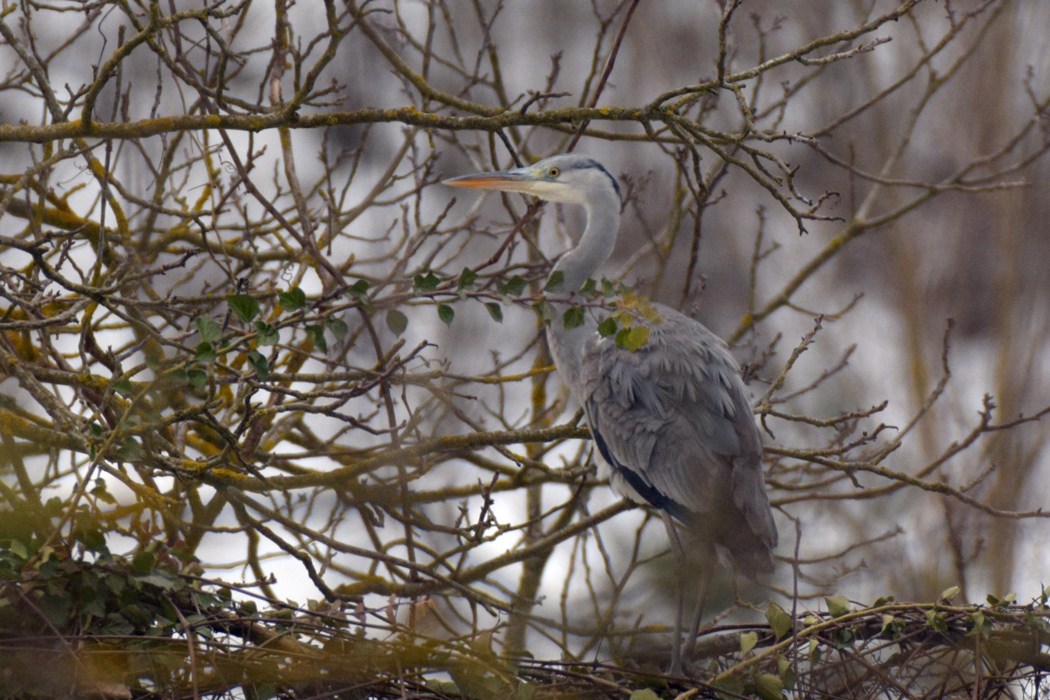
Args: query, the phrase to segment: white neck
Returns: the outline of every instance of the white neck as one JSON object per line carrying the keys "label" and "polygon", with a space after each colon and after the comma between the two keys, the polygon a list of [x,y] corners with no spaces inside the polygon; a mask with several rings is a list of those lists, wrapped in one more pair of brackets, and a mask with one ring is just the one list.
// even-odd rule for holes
{"label": "white neck", "polygon": [[[620,200],[610,187],[607,192],[602,190],[592,199],[583,204],[587,214],[586,228],[577,246],[561,257],[551,272],[562,272],[562,288],[555,295],[566,296],[579,290],[588,278],[592,277],[610,256],[615,245],[620,219]],[[582,326],[569,330],[564,327],[563,314],[572,305],[561,302],[551,302],[556,315],[547,330],[548,342],[563,381],[577,400],[582,402],[580,368],[584,345],[596,331],[596,327],[589,314],[585,314],[585,321]]]}

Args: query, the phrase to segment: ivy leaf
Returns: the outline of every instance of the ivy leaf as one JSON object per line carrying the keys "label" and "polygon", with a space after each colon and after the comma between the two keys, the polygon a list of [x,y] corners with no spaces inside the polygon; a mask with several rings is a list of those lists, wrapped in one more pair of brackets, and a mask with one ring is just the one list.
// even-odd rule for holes
{"label": "ivy leaf", "polygon": [[742,633],[740,636],[740,648],[742,654],[746,654],[756,646],[758,640],[758,636],[756,632],[752,631],[753,632]]}
{"label": "ivy leaf", "polygon": [[828,610],[831,615],[836,618],[850,613],[850,605],[848,599],[843,596],[837,596],[835,597],[826,597],[825,601],[828,607]]}
{"label": "ivy leaf", "polygon": [[217,344],[222,338],[222,328],[220,324],[210,317],[204,316],[200,316],[195,320],[195,324],[200,334],[202,343]]}
{"label": "ivy leaf", "polygon": [[526,282],[520,276],[516,275],[505,283],[501,281],[497,283],[497,292],[502,296],[520,296],[526,289]]}
{"label": "ivy leaf", "polygon": [[192,386],[199,391],[204,392],[207,388],[207,373],[200,369],[190,369],[186,371],[187,379]]}
{"label": "ivy leaf", "polygon": [[497,322],[502,323],[503,319],[503,315],[501,307],[498,303],[492,302],[485,303],[485,305],[491,317]]}
{"label": "ivy leaf", "polygon": [[356,297],[362,297],[366,295],[370,285],[368,281],[361,279],[354,283],[348,290],[349,294]]}
{"label": "ivy leaf", "polygon": [[880,635],[890,639],[892,639],[896,637],[900,630],[900,625],[895,621],[895,616],[888,614],[882,614],[882,625],[880,631]]}
{"label": "ivy leaf", "polygon": [[560,291],[563,285],[564,273],[559,270],[555,270],[550,275],[543,289],[545,292],[554,293]]}
{"label": "ivy leaf", "polygon": [[551,304],[545,299],[542,298],[534,304],[533,308],[539,316],[541,321],[546,325],[549,325],[555,319],[555,311]]}
{"label": "ivy leaf", "polygon": [[257,320],[254,325],[257,335],[257,344],[261,346],[276,345],[279,341],[279,331],[274,325],[266,323]]}
{"label": "ivy leaf", "polygon": [[[713,687],[731,693],[735,696],[741,696],[745,693],[745,688],[742,680],[737,676],[729,676],[729,677],[717,679],[712,683]],[[719,694],[720,697],[725,698],[730,697],[725,695]]]}
{"label": "ivy leaf", "polygon": [[768,607],[766,613],[766,617],[775,636],[778,640],[786,634],[791,631],[793,626],[791,617],[776,603],[771,602]]}
{"label": "ivy leaf", "polygon": [[392,308],[387,314],[386,319],[387,326],[396,336],[400,337],[407,327],[408,320],[405,314],[400,311]]}
{"label": "ivy leaf", "polygon": [[286,292],[278,293],[278,300],[283,310],[288,311],[294,311],[303,308],[306,304],[306,298],[305,294],[298,286]]}
{"label": "ivy leaf", "polygon": [[19,558],[23,560],[28,560],[30,554],[28,549],[24,543],[16,539],[12,539],[8,548],[10,552],[14,554]]}
{"label": "ivy leaf", "polygon": [[315,346],[323,353],[327,353],[328,350],[327,343],[324,336],[324,327],[319,325],[306,326],[305,330],[308,336],[313,342]]}
{"label": "ivy leaf", "polygon": [[784,697],[783,692],[783,681],[777,675],[768,674],[760,674],[755,680],[755,685],[756,693],[764,700],[780,700]]}
{"label": "ivy leaf", "polygon": [[582,326],[584,322],[584,312],[582,307],[573,306],[566,310],[563,316],[563,322],[565,330],[570,330]]}
{"label": "ivy leaf", "polygon": [[617,295],[617,290],[614,284],[607,279],[603,278],[601,281],[601,289],[603,296],[608,297],[612,297]]}
{"label": "ivy leaf", "polygon": [[476,272],[465,266],[458,280],[458,288],[461,290],[469,290],[474,288],[474,285],[479,276]]}
{"label": "ivy leaf", "polygon": [[325,325],[340,342],[344,341],[349,332],[349,327],[341,318],[329,315],[325,320]]}
{"label": "ivy leaf", "polygon": [[598,326],[599,335],[604,338],[617,333],[618,325],[615,319],[611,315],[602,321]]}
{"label": "ivy leaf", "polygon": [[793,664],[784,656],[778,654],[777,659],[778,675],[783,683],[783,687],[787,689],[793,689],[797,680]]}
{"label": "ivy leaf", "polygon": [[437,287],[440,282],[439,278],[434,275],[433,271],[428,271],[426,275],[419,274],[414,277],[414,287],[417,293],[423,293],[432,291]]}
{"label": "ivy leaf", "polygon": [[247,358],[256,375],[262,380],[266,380],[269,375],[269,366],[267,358],[254,349],[248,352]]}
{"label": "ivy leaf", "polygon": [[197,345],[194,361],[207,363],[210,362],[216,358],[217,354],[213,346],[210,342],[203,342]]}
{"label": "ivy leaf", "polygon": [[446,324],[446,326],[451,327],[455,315],[452,307],[446,304],[438,304],[437,311],[440,320]]}
{"label": "ivy leaf", "polygon": [[156,563],[156,555],[150,551],[140,551],[132,558],[131,566],[134,572],[138,574],[147,574],[152,571]]}
{"label": "ivy leaf", "polygon": [[259,302],[253,297],[245,294],[232,294],[227,297],[227,302],[230,307],[242,322],[249,323],[257,316],[260,310]]}
{"label": "ivy leaf", "polygon": [[597,285],[596,281],[592,278],[588,278],[585,282],[583,286],[579,291],[580,295],[590,300],[598,296]]}
{"label": "ivy leaf", "polygon": [[993,629],[991,619],[987,618],[982,611],[976,611],[971,615],[971,619],[974,625],[973,629],[968,632],[966,636],[980,636],[986,639],[989,638]]}
{"label": "ivy leaf", "polygon": [[643,688],[645,689],[636,690],[630,695],[628,700],[660,700],[660,696],[656,694],[656,692],[649,688]]}
{"label": "ivy leaf", "polygon": [[926,617],[928,625],[933,629],[939,632],[943,633],[947,632],[948,628],[944,614],[934,609],[926,610]]}
{"label": "ivy leaf", "polygon": [[116,505],[117,503],[116,499],[108,492],[106,483],[102,478],[97,478],[95,482],[95,487],[89,492],[99,500],[111,505]]}

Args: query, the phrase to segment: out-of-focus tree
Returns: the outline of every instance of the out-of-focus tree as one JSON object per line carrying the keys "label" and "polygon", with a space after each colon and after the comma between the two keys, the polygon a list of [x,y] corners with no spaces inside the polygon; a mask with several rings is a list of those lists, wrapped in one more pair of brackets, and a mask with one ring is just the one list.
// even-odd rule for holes
{"label": "out-of-focus tree", "polygon": [[725,336],[743,364],[766,440],[766,479],[781,531],[780,568],[765,588],[720,573],[710,597],[714,615],[688,666],[701,698],[720,690],[783,698],[786,689],[835,697],[996,697],[1037,693],[1046,658],[1045,533],[1050,296],[1046,151],[1050,145],[1045,37],[1050,8],[1011,0],[828,2],[504,2],[424,1],[22,3],[5,2],[0,20],[0,154],[0,687],[6,695],[305,697],[344,691],[370,697],[529,697],[543,687],[584,694],[636,687],[639,671],[666,663],[675,574],[661,525],[593,479],[588,434],[552,367],[542,332],[548,268],[579,230],[580,215],[507,196],[465,197],[437,185],[443,176],[509,166],[570,149],[596,156],[621,180],[625,207],[619,247],[585,312],[622,318],[626,290],[679,307]]}

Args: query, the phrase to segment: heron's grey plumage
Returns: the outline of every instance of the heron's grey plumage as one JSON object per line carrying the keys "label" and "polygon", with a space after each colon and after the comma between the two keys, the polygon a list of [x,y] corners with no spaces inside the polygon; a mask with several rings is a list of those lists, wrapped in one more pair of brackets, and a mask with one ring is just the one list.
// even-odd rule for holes
{"label": "heron's grey plumage", "polygon": [[[617,346],[613,337],[601,338],[590,315],[582,326],[567,330],[560,319],[570,303],[554,301],[556,317],[547,330],[548,342],[562,381],[583,407],[598,450],[600,471],[619,493],[637,502],[650,504],[670,514],[704,540],[724,546],[748,577],[772,570],[777,533],[763,483],[760,437],[736,363],[723,342],[698,322],[666,306],[653,304],[655,314],[635,319],[651,331],[645,345],[633,352]],[[527,167],[501,172],[465,176],[446,181],[446,185],[523,192],[554,201],[584,206],[588,223],[578,245],[560,258],[553,270],[562,274],[564,294],[578,291],[611,255],[619,226],[621,200],[617,182],[598,162],[584,156],[565,154],[549,158]]]}
{"label": "heron's grey plumage", "polygon": [[740,569],[750,577],[773,570],[771,553],[777,542],[776,530],[763,484],[760,440],[737,366],[723,342],[699,323],[666,306],[654,305],[660,320],[637,320],[651,329],[647,342],[634,353],[617,346],[614,339],[593,337],[584,348],[581,378],[588,424],[599,445],[601,473],[608,474],[614,489],[639,503],[649,503],[666,511],[707,541],[718,543],[730,551]]}

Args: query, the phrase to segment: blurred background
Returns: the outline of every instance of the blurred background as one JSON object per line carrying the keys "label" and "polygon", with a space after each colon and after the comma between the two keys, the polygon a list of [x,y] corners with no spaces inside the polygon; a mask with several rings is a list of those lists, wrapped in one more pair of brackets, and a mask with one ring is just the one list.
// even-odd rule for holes
{"label": "blurred background", "polygon": [[[249,399],[275,411],[258,435],[236,431],[234,443],[262,450],[253,469],[270,478],[303,479],[277,488],[252,485],[257,508],[216,481],[189,488],[161,456],[226,464],[200,426],[171,421],[171,446],[139,445],[156,460],[102,463],[75,449],[20,450],[40,494],[68,499],[74,484],[102,478],[115,502],[91,501],[118,526],[107,533],[110,548],[132,553],[153,535],[187,547],[208,575],[272,581],[266,594],[300,601],[343,586],[377,609],[407,578],[368,553],[439,563],[443,575],[478,574],[464,585],[502,612],[468,614],[446,590],[449,627],[489,628],[527,611],[536,656],[591,649],[612,629],[670,624],[674,570],[662,525],[642,509],[621,513],[541,554],[482,569],[619,501],[588,474],[590,443],[574,439],[504,448],[488,433],[563,425],[577,411],[553,374],[527,374],[549,364],[529,296],[583,227],[582,212],[550,205],[490,264],[530,202],[441,188],[439,179],[564,152],[582,120],[556,111],[589,106],[632,109],[674,105],[675,119],[592,115],[575,150],[600,160],[620,181],[626,200],[619,243],[604,275],[696,317],[733,345],[766,428],[768,484],[780,531],[781,564],[768,589],[740,582],[745,599],[818,607],[820,595],[930,601],[955,584],[969,602],[1013,592],[1023,601],[1040,595],[1047,576],[1047,468],[1048,419],[1021,422],[1050,406],[1048,181],[1050,4],[1014,0],[910,3],[847,1],[494,2],[381,0],[369,4],[221,4],[208,16],[150,31],[145,8],[105,3],[63,12],[21,5],[5,17],[0,111],[6,126],[51,125],[77,118],[93,99],[95,121],[128,125],[124,136],[42,139],[9,130],[1,144],[5,213],[0,222],[8,320],[51,294],[68,303],[76,291],[34,274],[26,241],[45,241],[54,268],[87,284],[114,280],[114,298],[143,302],[130,317],[105,309],[77,315],[140,381],[157,381],[165,362],[201,361],[202,314],[231,329],[225,299],[234,292],[257,296],[270,322],[294,307],[277,295],[299,286],[313,310],[348,327],[289,322],[267,357],[276,378],[252,385],[241,375],[210,414],[231,432],[260,418],[244,413]],[[8,338],[7,355],[114,380],[120,375],[84,347],[83,332],[28,329],[27,350]],[[377,462],[334,488],[317,478],[390,451],[452,435],[483,435],[477,445]],[[0,384],[15,408],[59,429],[55,411],[12,372]],[[59,383],[50,392],[72,417],[110,430],[82,389]],[[28,213],[39,203],[116,231],[107,240],[125,263],[107,261],[96,229]],[[134,129],[182,114],[229,117],[227,130]],[[264,118],[296,99],[300,125],[282,130],[231,118]],[[125,514],[146,486],[185,506]],[[420,493],[418,501],[367,502],[372,486]],[[731,576],[723,570],[711,611],[733,605]],[[497,288],[517,275],[528,285],[523,302]],[[821,327],[796,362],[790,358],[819,315]],[[473,290],[454,285],[465,266],[481,274]],[[162,13],[205,12],[199,4],[171,2]],[[371,332],[358,311],[363,293],[376,320]],[[154,409],[168,417],[181,406],[158,395]],[[152,328],[163,347],[152,350],[137,322]],[[161,274],[157,268],[193,251],[194,258]],[[1,477],[16,490],[30,488],[10,471]],[[252,534],[256,520],[269,523],[275,536]],[[452,322],[434,312],[437,303],[454,310]],[[432,271],[444,287],[420,283]],[[151,269],[148,284],[128,275]],[[360,279],[369,291],[346,293]],[[472,522],[486,535],[470,541]]]}

